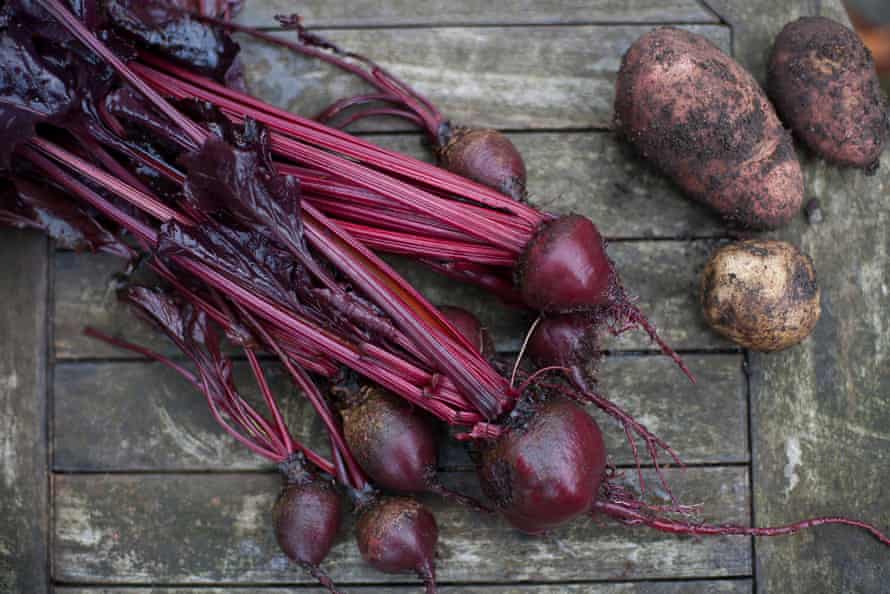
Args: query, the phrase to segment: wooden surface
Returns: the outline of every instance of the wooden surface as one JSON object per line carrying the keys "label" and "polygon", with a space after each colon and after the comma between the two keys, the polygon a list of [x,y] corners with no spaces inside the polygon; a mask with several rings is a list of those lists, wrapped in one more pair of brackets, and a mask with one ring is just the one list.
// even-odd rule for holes
{"label": "wooden surface", "polygon": [[[700,382],[693,387],[636,332],[607,344],[612,353],[602,365],[603,390],[670,441],[691,466],[668,474],[681,497],[704,505],[707,520],[765,524],[789,521],[810,514],[849,513],[890,528],[890,399],[890,231],[889,176],[885,167],[875,177],[837,170],[803,154],[809,195],[821,199],[826,221],[810,227],[801,219],[782,233],[813,256],[823,290],[823,317],[811,341],[783,353],[760,357],[738,350],[705,328],[696,300],[698,275],[711,250],[727,236],[718,222],[640,162],[609,132],[614,75],[626,46],[656,23],[677,23],[706,35],[763,78],[765,53],[782,23],[808,13],[844,18],[834,0],[768,1],[707,0],[535,2],[312,0],[296,7],[335,41],[374,57],[425,91],[456,121],[505,128],[527,158],[532,202],[545,209],[588,214],[612,241],[609,249],[629,287],[669,341],[682,350]],[[82,337],[85,324],[170,350],[127,315],[114,299],[115,259],[58,253],[49,259],[42,239],[4,231],[0,237],[0,292],[7,307],[0,315],[0,459],[3,463],[0,497],[0,592],[49,592],[72,594],[189,594],[318,592],[308,576],[286,563],[268,529],[278,480],[270,468],[218,431],[197,394],[171,373]],[[783,539],[679,538],[587,519],[540,539],[519,535],[495,518],[484,518],[430,498],[442,531],[439,568],[444,593],[541,594],[596,592],[611,594],[878,592],[890,591],[890,552],[849,529],[828,529]],[[252,90],[277,104],[307,115],[358,86],[330,69],[240,38]],[[398,259],[395,264],[436,302],[461,304],[478,312],[506,353],[515,351],[530,321],[471,288],[457,287]],[[410,577],[378,574],[361,563],[349,534],[349,520],[325,567],[349,592],[418,592]],[[305,405],[272,364],[269,374],[296,432],[324,450],[319,425],[304,417]],[[366,126],[374,141],[428,159],[419,137],[394,121]],[[443,477],[451,485],[477,489],[464,450],[450,445],[442,454]],[[253,0],[239,18],[245,23],[273,26],[272,15],[296,10],[292,2]],[[632,460],[617,428],[601,416],[614,463],[624,467]],[[236,375],[248,393],[255,392],[241,367]]]}
{"label": "wooden surface", "polygon": [[49,530],[47,432],[47,357],[49,260],[47,240],[36,233],[4,230],[0,237],[0,291],[3,305],[0,309],[0,334],[3,344],[0,350],[0,519],[0,592],[45,592],[48,587],[48,552]]}

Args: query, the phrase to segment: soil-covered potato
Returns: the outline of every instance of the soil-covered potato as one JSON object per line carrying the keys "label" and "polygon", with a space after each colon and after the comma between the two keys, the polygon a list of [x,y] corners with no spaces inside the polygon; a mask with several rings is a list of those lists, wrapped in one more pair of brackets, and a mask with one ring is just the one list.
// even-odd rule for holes
{"label": "soil-covered potato", "polygon": [[771,229],[786,224],[801,208],[804,190],[802,172],[788,132],[783,127],[762,89],[744,68],[702,36],[672,27],[660,27],[642,36],[626,51],[616,80],[615,127],[641,155],[677,183],[687,195],[710,206],[730,223],[754,229]]}
{"label": "soil-covered potato", "polygon": [[742,346],[758,351],[775,351],[797,344],[811,333],[820,316],[820,293],[812,260],[788,242],[754,239],[726,245],[714,252],[703,271],[701,287],[701,300],[705,318],[712,328]]}
{"label": "soil-covered potato", "polygon": [[776,39],[768,67],[768,90],[781,118],[804,143],[820,156],[836,164],[871,169],[875,168],[888,137],[887,104],[881,89],[871,54],[855,32],[832,20],[822,17],[804,17],[786,25]]}

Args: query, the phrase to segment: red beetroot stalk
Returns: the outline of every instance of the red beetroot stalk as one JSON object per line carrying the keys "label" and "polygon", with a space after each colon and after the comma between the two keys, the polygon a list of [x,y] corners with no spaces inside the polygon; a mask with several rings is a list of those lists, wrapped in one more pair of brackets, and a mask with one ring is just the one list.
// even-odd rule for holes
{"label": "red beetroot stalk", "polygon": [[[311,142],[354,156],[361,141],[353,138],[353,144],[345,148],[335,132],[328,131],[326,138],[319,138],[319,132],[296,116],[286,116],[267,106],[265,111],[256,107],[258,102],[177,67],[145,57],[182,80],[136,65],[137,71],[165,91],[183,97],[192,96],[215,103],[225,111],[238,117],[253,116],[292,137],[272,134],[274,149],[284,156],[336,175],[347,176],[355,183],[385,196],[465,232],[475,240],[489,241],[492,245],[514,251],[517,278],[523,299],[527,305],[542,311],[568,312],[592,308],[607,308],[618,321],[629,321],[641,327],[654,338],[665,353],[673,358],[688,376],[693,377],[680,359],[656,334],[653,327],[622,290],[597,228],[585,218],[571,215],[553,221],[531,209],[523,211],[507,209],[518,217],[526,212],[535,213],[537,227],[524,229],[493,225],[490,220],[484,224],[462,212],[462,203],[429,194],[326,152],[316,150],[304,143]],[[385,249],[393,244],[389,241],[374,246],[374,236],[365,233],[362,238],[374,247]],[[379,154],[367,161],[378,168],[388,167]],[[451,253],[451,259],[459,261],[467,258],[467,253]],[[427,259],[442,259],[443,253],[441,249]],[[438,189],[453,190],[454,185],[440,185]],[[375,215],[370,211],[366,222],[373,223]],[[414,181],[423,180],[415,174]],[[482,204],[493,205],[483,199]]]}
{"label": "red beetroot stalk", "polygon": [[[231,364],[220,353],[216,335],[201,314],[192,314],[155,292],[136,289],[130,292],[130,300],[192,360],[198,371],[201,380],[163,356],[148,349],[109,337],[91,329],[88,334],[123,348],[133,350],[169,366],[191,381],[204,393],[214,417],[224,429],[252,451],[278,463],[285,483],[274,509],[275,529],[279,544],[288,557],[302,566],[332,593],[337,591],[333,582],[319,566],[333,544],[340,522],[340,497],[329,481],[321,478],[303,463],[303,454],[330,475],[335,466],[293,439],[284,423],[279,409],[257,360],[249,348],[244,349],[274,421],[274,429],[258,414],[246,418],[241,411],[253,411],[233,387],[230,374]],[[218,408],[223,408],[230,419],[241,428],[239,432],[221,417]],[[361,487],[365,485],[361,471],[355,477]]]}
{"label": "red beetroot stalk", "polygon": [[[492,418],[502,413],[509,404],[509,386],[481,360],[473,361],[472,349],[467,349],[464,340],[424,298],[381,261],[341,231],[325,224],[319,213],[311,218],[323,223],[313,230],[311,224],[316,221],[307,221],[311,238],[315,238],[315,246],[324,250],[327,257],[348,268],[347,274],[410,336],[427,355],[443,367],[467,397],[471,398],[483,414]],[[138,78],[105,47],[69,12],[55,0],[39,0],[43,5],[86,45],[108,61],[128,81]],[[180,114],[152,89],[145,89],[141,80],[135,86],[157,107],[188,134],[199,146],[208,137],[206,132]],[[385,184],[400,184],[369,170],[363,173]],[[349,162],[341,158],[342,174],[349,174]],[[326,152],[316,151],[316,158],[326,162]],[[360,259],[363,265],[355,266]]]}
{"label": "red beetroot stalk", "polygon": [[[411,122],[426,132],[436,150],[440,166],[459,175],[500,191],[514,200],[522,201],[526,200],[526,168],[520,153],[508,138],[496,130],[480,128],[453,127],[430,101],[403,81],[365,56],[344,51],[334,44],[305,30],[296,15],[290,18],[278,17],[282,24],[296,30],[301,43],[293,43],[278,37],[256,31],[252,28],[209,20],[223,27],[245,33],[304,55],[320,59],[356,76],[375,87],[380,92],[343,98],[335,102],[315,117],[318,121],[328,124],[338,120],[337,127],[346,128],[356,121],[371,117],[397,117]],[[395,106],[382,108],[375,106],[381,103]]]}
{"label": "red beetroot stalk", "polygon": [[[322,352],[422,407],[451,424],[471,424],[483,419],[474,412],[456,410],[433,398],[429,398],[425,388],[415,386],[369,358],[366,351],[312,323],[267,301],[228,279],[223,275],[188,258],[173,257],[177,264],[248,309],[257,313],[281,331],[311,345],[313,350]],[[158,236],[155,231],[140,221],[119,210],[38,153],[26,147],[20,152],[73,194],[83,199],[110,219],[123,226],[151,247],[157,245]],[[159,212],[168,207],[141,194],[136,202],[149,205],[150,210]],[[67,162],[77,158],[54,146],[53,155]],[[88,170],[93,179],[101,183],[107,180],[107,173]],[[118,185],[119,197],[128,200],[137,193],[132,188],[124,192]],[[40,145],[49,145],[44,141],[40,141]]]}
{"label": "red beetroot stalk", "polygon": [[487,206],[493,209],[511,213],[526,225],[526,229],[530,232],[549,216],[517,202],[492,189],[432,165],[387,149],[272,106],[252,97],[218,84],[211,80],[149,55],[143,55],[142,59],[153,68],[133,63],[133,70],[139,73],[150,83],[175,96],[199,98],[213,103],[226,111],[231,111],[241,117],[250,116],[275,130],[288,133],[300,141],[333,151],[387,172]]}

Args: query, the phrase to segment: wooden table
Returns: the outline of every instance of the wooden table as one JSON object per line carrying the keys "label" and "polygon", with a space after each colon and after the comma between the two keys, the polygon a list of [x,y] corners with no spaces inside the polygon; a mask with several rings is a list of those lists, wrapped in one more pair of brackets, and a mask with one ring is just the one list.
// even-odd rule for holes
{"label": "wooden table", "polygon": [[[696,300],[698,274],[711,249],[727,234],[711,216],[641,164],[610,132],[614,73],[628,44],[657,23],[674,23],[701,33],[734,55],[762,80],[766,50],[782,24],[800,15],[819,13],[846,20],[837,1],[634,0],[538,1],[311,0],[300,5],[304,15],[333,39],[376,58],[432,96],[456,121],[505,128],[528,160],[532,201],[542,208],[585,213],[613,240],[610,250],[630,287],[673,345],[681,349],[700,382],[693,387],[637,333],[608,344],[614,352],[603,365],[603,389],[673,444],[690,468],[668,473],[683,500],[703,503],[709,520],[764,524],[790,521],[811,514],[843,513],[866,518],[890,529],[890,234],[890,175],[885,165],[875,177],[836,169],[803,153],[808,196],[821,199],[825,220],[814,226],[800,219],[778,235],[798,243],[814,257],[823,289],[823,317],[810,341],[782,353],[764,356],[743,352],[706,330]],[[80,336],[85,323],[170,349],[150,336],[116,303],[110,278],[120,264],[111,259],[56,252],[37,235],[4,231],[0,235],[0,569],[1,592],[87,594],[173,594],[317,591],[308,575],[286,562],[270,532],[270,512],[279,481],[275,473],[217,430],[199,398],[186,384],[156,365],[135,360]],[[603,593],[890,592],[890,553],[859,532],[835,527],[776,540],[674,537],[593,520],[579,521],[542,539],[520,536],[503,523],[430,498],[441,527],[439,574],[443,592]],[[305,115],[357,86],[327,68],[242,39],[250,87],[261,96]],[[436,301],[467,305],[483,316],[504,351],[514,351],[529,321],[470,288],[450,286],[411,266],[400,267]],[[353,592],[419,592],[412,578],[377,574],[360,561],[347,527],[324,567]],[[296,432],[320,443],[320,430],[279,372],[271,371]],[[365,129],[376,142],[424,157],[418,135],[390,121]],[[465,454],[453,447],[442,458],[447,481],[473,489],[473,475]],[[253,1],[240,18],[244,22],[269,26],[273,14],[293,10],[290,0]],[[631,458],[617,428],[605,420],[614,463],[627,467]]]}

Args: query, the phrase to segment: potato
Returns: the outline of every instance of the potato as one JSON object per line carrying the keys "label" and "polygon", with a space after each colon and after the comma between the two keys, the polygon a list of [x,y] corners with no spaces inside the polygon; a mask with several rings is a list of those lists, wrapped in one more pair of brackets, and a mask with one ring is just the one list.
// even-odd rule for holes
{"label": "potato", "polygon": [[716,250],[708,262],[703,273],[701,287],[701,300],[705,318],[712,328],[740,345],[756,351],[775,351],[797,344],[811,333],[820,316],[820,293],[811,259],[788,242],[754,239],[726,245]]}
{"label": "potato", "polygon": [[768,66],[768,90],[780,116],[800,140],[817,154],[832,163],[874,170],[888,137],[887,102],[881,90],[872,56],[855,32],[832,20],[822,17],[805,17],[786,25],[776,39]]}
{"label": "potato", "polygon": [[773,229],[786,223],[800,210],[804,192],[802,172],[790,138],[759,85],[745,69],[706,39],[693,33],[670,27],[662,27],[649,32],[636,41],[625,54],[616,80],[615,127],[641,155],[678,184],[687,195],[712,207],[730,223],[754,229]]}

